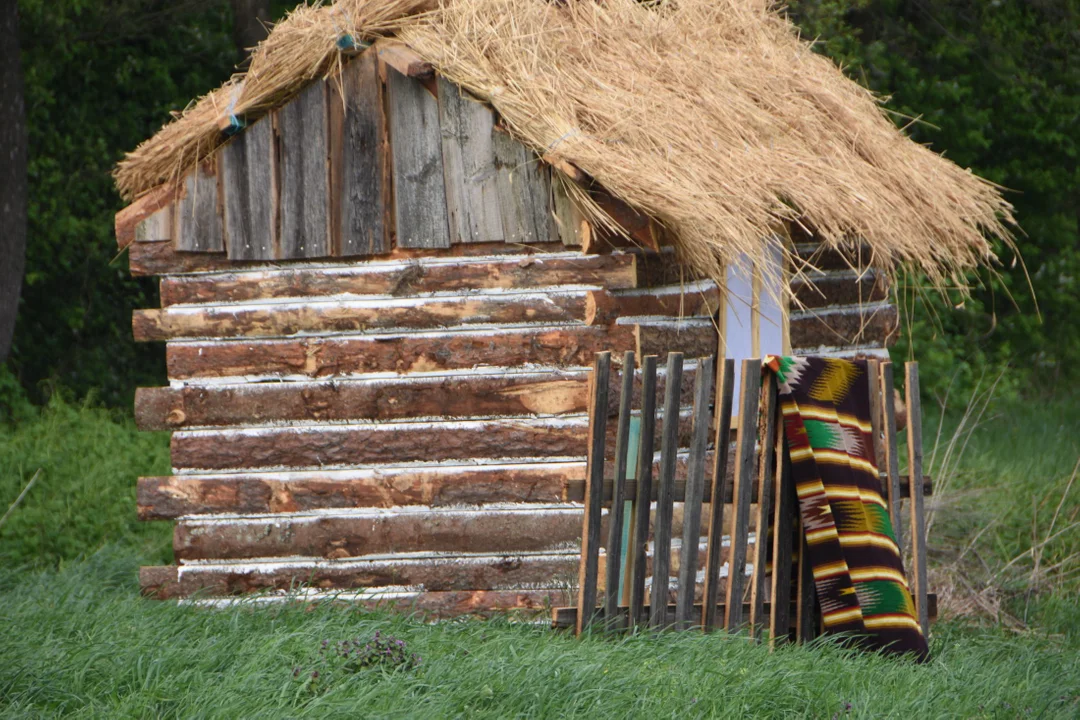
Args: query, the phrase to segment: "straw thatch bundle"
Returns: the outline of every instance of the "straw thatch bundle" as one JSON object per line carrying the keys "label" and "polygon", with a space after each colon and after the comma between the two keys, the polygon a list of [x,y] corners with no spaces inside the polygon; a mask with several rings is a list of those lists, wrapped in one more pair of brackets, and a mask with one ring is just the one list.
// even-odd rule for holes
{"label": "straw thatch bundle", "polygon": [[722,265],[761,257],[771,236],[787,222],[805,223],[825,244],[840,245],[858,237],[871,248],[874,264],[888,270],[903,262],[918,267],[938,285],[957,280],[959,272],[993,258],[987,237],[1009,241],[1010,206],[994,186],[905,137],[884,114],[875,97],[800,39],[794,26],[771,8],[770,0],[669,0],[644,5],[634,0],[445,0],[429,13],[421,0],[342,0],[331,6],[299,9],[283,22],[255,52],[249,73],[209,95],[125,159],[117,169],[117,184],[127,198],[166,180],[220,142],[216,122],[234,94],[236,113],[255,113],[281,103],[312,78],[334,71],[336,40],[344,30],[359,38],[393,32],[447,77],[493,105],[515,135],[538,152],[573,162],[626,202],[657,219],[672,232],[684,260],[703,273],[722,279]]}

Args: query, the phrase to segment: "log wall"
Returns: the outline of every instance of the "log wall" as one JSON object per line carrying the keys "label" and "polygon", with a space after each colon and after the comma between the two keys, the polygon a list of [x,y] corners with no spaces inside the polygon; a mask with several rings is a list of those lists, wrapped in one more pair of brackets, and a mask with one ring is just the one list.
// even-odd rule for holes
{"label": "log wall", "polygon": [[[348,64],[340,82],[313,84],[291,103],[264,117],[176,185],[151,192],[117,215],[117,241],[129,249],[132,273],[161,276],[161,307],[134,312],[134,338],[166,343],[168,387],[138,389],[135,414],[141,429],[172,431],[172,476],[140,478],[137,509],[142,520],[176,520],[173,566],[143,569],[142,587],[159,597],[280,591],[306,583],[314,593],[352,591],[364,603],[395,599],[439,616],[566,604],[577,574],[587,433],[587,369],[598,351],[661,355],[677,351],[691,359],[717,352],[726,299],[722,287],[696,278],[661,247],[654,225],[596,187],[588,188],[646,249],[630,248],[590,228],[545,164],[506,135],[493,111],[413,62],[395,46],[377,45]],[[854,261],[807,244],[796,248],[807,264],[791,281],[795,302],[786,325],[790,351],[881,354],[897,324],[883,280]],[[691,361],[685,372],[681,405],[688,411],[696,368]],[[679,446],[689,445],[689,418],[680,418]],[[624,368],[611,377],[613,400]]]}

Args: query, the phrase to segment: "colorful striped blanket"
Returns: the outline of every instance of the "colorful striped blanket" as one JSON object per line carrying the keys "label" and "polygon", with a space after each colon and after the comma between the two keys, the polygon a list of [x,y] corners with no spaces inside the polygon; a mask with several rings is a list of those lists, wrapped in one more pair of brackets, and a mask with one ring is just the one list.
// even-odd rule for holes
{"label": "colorful striped blanket", "polygon": [[866,362],[829,358],[768,356],[763,363],[776,374],[785,435],[791,459],[791,467],[825,632],[854,634],[861,646],[896,653],[912,653],[924,661],[929,651],[918,622],[886,504],[882,497],[879,473],[874,459]]}

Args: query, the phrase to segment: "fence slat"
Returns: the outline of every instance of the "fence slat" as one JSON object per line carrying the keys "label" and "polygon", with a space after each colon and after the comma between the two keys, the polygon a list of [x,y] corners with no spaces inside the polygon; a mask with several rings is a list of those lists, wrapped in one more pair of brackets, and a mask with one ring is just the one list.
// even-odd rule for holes
{"label": "fence slat", "polygon": [[767,573],[768,547],[768,534],[776,465],[775,459],[777,386],[775,373],[768,373],[762,385],[760,411],[762,416],[759,422],[763,427],[759,452],[759,460],[756,535],[754,550],[749,624],[751,636],[759,638],[764,623],[765,582]]}
{"label": "fence slat", "polygon": [[637,490],[634,505],[634,514],[631,545],[632,549],[631,567],[628,573],[630,579],[629,605],[631,621],[635,625],[644,622],[646,563],[646,555],[649,532],[649,519],[651,503],[655,428],[657,355],[650,355],[642,358],[642,403],[637,470]]}
{"label": "fence slat", "polygon": [[604,470],[604,459],[611,352],[597,353],[590,382],[589,433],[587,482],[582,540],[582,558],[579,569],[578,613],[576,631],[579,635],[591,623],[596,613],[597,585],[602,509],[602,497]]}
{"label": "fence slat", "polygon": [[620,599],[621,587],[619,581],[621,565],[627,461],[631,414],[631,400],[633,391],[635,355],[633,351],[627,351],[624,356],[619,412],[615,449],[615,471],[611,506],[609,511],[606,553],[607,560],[605,590],[605,620],[609,628],[614,627],[611,622],[618,619],[617,611]]}
{"label": "fence slat", "polygon": [[707,630],[716,626],[717,601],[719,596],[721,557],[723,530],[724,495],[730,444],[731,417],[734,377],[734,359],[725,359],[721,365],[716,406],[716,431],[714,443],[715,449],[710,508],[710,519],[705,574],[702,624]]}
{"label": "fence slat", "polygon": [[800,541],[793,534],[796,496],[791,476],[790,459],[786,450],[784,435],[780,426],[777,433],[774,452],[777,471],[775,475],[773,536],[772,575],[770,625],[770,647],[775,646],[779,639],[786,639],[790,624],[790,607],[792,580],[793,543]]}
{"label": "fence slat", "polygon": [[908,416],[907,428],[909,473],[912,477],[909,487],[911,506],[912,557],[915,566],[912,571],[914,598],[923,635],[928,637],[929,624],[927,597],[926,534],[922,485],[923,455],[920,392],[917,362],[906,362],[905,367],[906,400]]}
{"label": "fence slat", "polygon": [[893,365],[888,362],[883,362],[879,369],[879,380],[881,388],[884,423],[883,429],[886,472],[886,488],[890,518],[899,548],[904,547],[901,513],[902,494],[900,488],[899,459],[895,413]]}
{"label": "fence slat", "polygon": [[666,623],[666,609],[668,605],[669,577],[675,464],[678,447],[678,419],[683,360],[682,352],[668,354],[662,436],[659,490],[655,524],[650,623],[654,627],[663,627]]}
{"label": "fence slat", "polygon": [[731,548],[729,556],[725,627],[730,632],[736,632],[743,623],[743,597],[752,487],[755,468],[760,392],[760,361],[755,359],[743,360],[740,395],[740,417],[733,492],[733,516],[731,534]]}
{"label": "fence slat", "polygon": [[677,630],[691,627],[696,585],[698,552],[700,540],[702,501],[704,486],[704,469],[708,432],[712,425],[712,415],[710,410],[715,358],[711,356],[698,359],[695,386],[693,417],[693,428],[684,503],[683,532],[678,580],[675,621]]}

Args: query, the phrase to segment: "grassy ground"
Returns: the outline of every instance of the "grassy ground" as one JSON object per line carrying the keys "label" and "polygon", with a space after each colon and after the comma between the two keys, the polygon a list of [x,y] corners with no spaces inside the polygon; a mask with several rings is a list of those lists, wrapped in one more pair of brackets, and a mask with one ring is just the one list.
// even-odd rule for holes
{"label": "grassy ground", "polygon": [[[1062,400],[1039,406],[1001,408],[984,416],[958,463],[936,458],[945,491],[933,525],[936,590],[948,592],[947,607],[967,615],[939,622],[933,635],[931,664],[924,666],[850,653],[828,644],[769,652],[737,638],[688,634],[578,641],[535,626],[473,621],[429,625],[384,614],[329,608],[236,608],[211,612],[138,598],[136,567],[168,560],[168,524],[141,525],[134,520],[134,481],[138,475],[168,471],[167,439],[136,433],[128,419],[90,408],[58,404],[15,427],[0,427],[0,511],[5,510],[39,467],[43,473],[0,530],[0,683],[0,715],[165,716],[537,716],[592,715],[868,717],[1075,717],[1080,715],[1080,606],[1077,564],[1080,487],[1066,488],[1080,448],[1070,429],[1080,426],[1080,404]],[[362,668],[320,650],[322,641],[370,640],[376,631],[393,634],[422,659],[416,668],[380,664]],[[935,419],[928,419],[927,436],[936,436]],[[946,439],[961,419],[946,421]]]}

